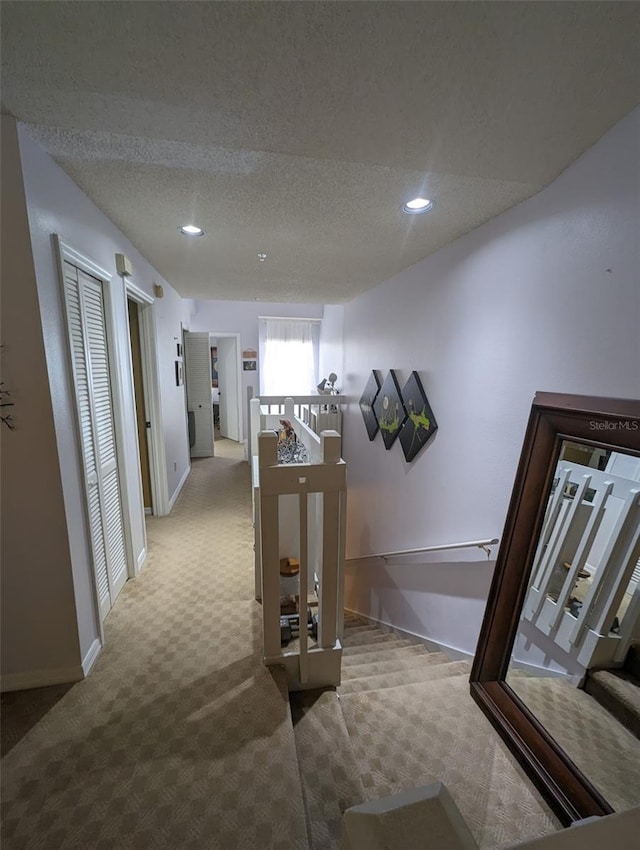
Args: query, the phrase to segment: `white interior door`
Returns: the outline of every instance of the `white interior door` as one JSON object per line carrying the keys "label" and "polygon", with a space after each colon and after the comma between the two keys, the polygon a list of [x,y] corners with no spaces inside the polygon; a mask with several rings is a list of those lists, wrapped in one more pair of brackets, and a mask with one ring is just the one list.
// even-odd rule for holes
{"label": "white interior door", "polygon": [[105,617],[127,579],[127,563],[111,389],[102,282],[65,261],[64,266],[64,288],[78,413],[80,424],[83,459],[93,559],[101,618]]}
{"label": "white interior door", "polygon": [[219,393],[220,397],[220,435],[239,442],[241,438],[240,431],[240,399],[239,376],[239,359],[238,340],[237,336],[227,337],[217,336]]}
{"label": "white interior door", "polygon": [[213,445],[214,439],[212,397],[211,388],[211,360],[209,336],[209,332],[184,332],[185,380],[187,400],[187,410],[193,414],[195,425],[195,442],[190,451],[191,457],[208,457],[213,456]]}

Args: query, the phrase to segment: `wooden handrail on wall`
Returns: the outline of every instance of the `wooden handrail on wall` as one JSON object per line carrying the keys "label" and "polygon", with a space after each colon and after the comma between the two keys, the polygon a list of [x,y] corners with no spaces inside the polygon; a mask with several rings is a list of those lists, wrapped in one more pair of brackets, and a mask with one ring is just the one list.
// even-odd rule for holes
{"label": "wooden handrail on wall", "polygon": [[387,561],[391,558],[399,556],[435,552],[456,549],[480,547],[490,558],[491,554],[489,547],[498,544],[499,538],[493,538],[491,539],[470,541],[459,543],[447,544],[381,553],[358,556],[354,558],[346,558],[347,562],[376,559],[382,559]]}

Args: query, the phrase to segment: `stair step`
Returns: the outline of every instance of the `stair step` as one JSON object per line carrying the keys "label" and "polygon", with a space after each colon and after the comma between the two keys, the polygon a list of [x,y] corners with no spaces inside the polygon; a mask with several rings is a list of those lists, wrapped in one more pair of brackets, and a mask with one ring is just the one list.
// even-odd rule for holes
{"label": "stair step", "polygon": [[355,612],[344,610],[344,618],[345,622],[349,620],[361,620],[364,622],[366,622],[365,618],[361,615]]}
{"label": "stair step", "polygon": [[351,619],[345,617],[344,622],[344,626],[345,630],[349,630],[353,628],[364,627],[370,627],[371,624],[359,618],[355,618]]}
{"label": "stair step", "polygon": [[374,651],[379,648],[384,644],[392,644],[397,645],[399,641],[395,635],[387,634],[381,634],[381,635],[373,637],[362,643],[352,644],[347,643],[343,649],[343,656],[369,652]]}
{"label": "stair step", "polygon": [[345,625],[344,636],[345,639],[364,634],[374,633],[378,634],[383,633],[382,630],[377,627],[366,625],[361,625],[350,627]]}
{"label": "stair step", "polygon": [[370,661],[360,664],[352,664],[344,667],[342,677],[343,681],[352,679],[391,673],[424,665],[428,666],[448,663],[450,659],[442,652],[429,652],[424,646],[418,645],[420,651],[405,655],[395,656],[389,658],[383,657],[377,661]]}
{"label": "stair step", "polygon": [[470,695],[466,676],[453,676],[446,679],[412,684],[379,690],[342,694],[340,701],[365,790],[369,800],[439,780],[446,785],[480,847],[502,847],[557,830],[559,826],[535,790],[522,777],[519,767]]}
{"label": "stair step", "polygon": [[398,640],[397,636],[384,631],[380,629],[369,629],[365,631],[358,631],[352,635],[346,632],[343,641],[343,646],[356,646],[384,640]]}
{"label": "stair step", "polygon": [[456,661],[454,662],[429,664],[425,662],[419,666],[383,674],[348,680],[338,687],[338,692],[341,697],[346,694],[392,688],[420,682],[427,682],[457,676],[469,676],[472,667],[467,661]]}
{"label": "stair step", "polygon": [[343,649],[343,668],[353,663],[358,663],[358,664],[389,657],[398,650],[417,647],[418,645],[408,640],[400,640],[396,641],[390,641],[380,644],[367,645],[354,647],[347,647]]}
{"label": "stair step", "polygon": [[592,696],[624,726],[638,738],[640,738],[640,681],[625,670],[602,670],[594,672],[590,672],[585,683],[584,690]]}
{"label": "stair step", "polygon": [[365,800],[365,795],[336,691],[306,691],[290,695],[297,756],[305,805],[310,846],[311,850],[338,850],[341,846],[341,821],[344,810]]}
{"label": "stair step", "polygon": [[[308,843],[308,830],[306,822],[307,818],[301,771],[297,755],[297,746],[292,712],[284,667],[264,668],[256,675],[267,682],[267,690],[263,692],[264,684],[259,684],[261,697],[268,696],[269,701],[274,700],[272,706],[266,705],[267,716],[273,719],[273,725],[266,726],[269,743],[276,747],[284,762],[283,774],[288,776],[279,777],[280,788],[286,800],[287,822],[286,830],[291,836],[291,846],[307,849]],[[89,846],[93,843],[89,840],[84,846]],[[277,705],[277,715],[272,713]],[[280,698],[275,701],[276,693]]]}
{"label": "stair step", "polygon": [[629,649],[625,660],[624,667],[625,672],[629,673],[637,679],[640,680],[640,644],[633,644]]}

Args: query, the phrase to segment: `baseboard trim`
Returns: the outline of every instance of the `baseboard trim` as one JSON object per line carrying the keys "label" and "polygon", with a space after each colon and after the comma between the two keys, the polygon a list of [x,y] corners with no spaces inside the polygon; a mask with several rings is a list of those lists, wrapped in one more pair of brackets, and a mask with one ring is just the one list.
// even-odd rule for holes
{"label": "baseboard trim", "polygon": [[191,472],[191,465],[188,465],[174,492],[169,501],[168,508],[168,513],[170,513],[185,483]]}
{"label": "baseboard trim", "polygon": [[86,654],[82,662],[82,670],[85,678],[88,676],[100,653],[102,648],[102,643],[97,637],[93,642]]}
{"label": "baseboard trim", "polygon": [[147,554],[147,550],[145,546],[138,555],[137,562],[137,566],[136,575],[140,572],[146,560]]}
{"label": "baseboard trim", "polygon": [[567,679],[576,686],[583,680],[587,671],[586,670],[581,673],[570,674],[565,672],[548,668],[544,668],[537,665],[512,658],[511,663],[510,670],[514,671],[521,670],[537,678],[560,678]]}
{"label": "baseboard trim", "polygon": [[8,692],[26,690],[63,684],[72,684],[83,680],[88,676],[102,649],[102,643],[97,637],[92,643],[81,664],[65,668],[54,668],[28,671],[12,674],[5,674],[0,677],[0,692]]}
{"label": "baseboard trim", "polygon": [[432,639],[420,634],[399,628],[388,622],[374,618],[369,615],[345,607],[345,611],[360,617],[370,624],[375,625],[395,634],[402,639],[407,639],[417,643],[421,643],[431,651],[440,651],[447,655],[452,661],[459,660],[465,660],[472,661],[475,654]]}
{"label": "baseboard trim", "polygon": [[86,677],[81,665],[71,667],[36,670],[12,674],[5,674],[0,677],[0,691],[7,692],[25,690],[81,681]]}

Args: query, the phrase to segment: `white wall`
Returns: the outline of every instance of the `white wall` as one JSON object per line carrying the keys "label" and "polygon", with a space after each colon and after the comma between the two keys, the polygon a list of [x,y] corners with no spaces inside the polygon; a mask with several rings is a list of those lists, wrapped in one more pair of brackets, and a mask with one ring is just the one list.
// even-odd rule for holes
{"label": "white wall", "polygon": [[[369,443],[357,404],[349,407],[345,417],[343,450],[349,473],[348,556],[496,536],[501,533],[531,401],[536,390],[628,397],[640,396],[640,287],[638,161],[640,110],[635,110],[542,192],[345,306],[345,392],[359,398],[371,369],[398,369],[401,385],[415,368],[420,374],[440,428],[434,438],[410,465],[405,462],[399,442],[385,452],[380,435]],[[349,566],[347,603],[382,615],[397,609],[403,571],[396,567],[382,571]],[[414,589],[436,604],[454,596],[463,598],[474,568],[470,566],[432,593],[425,573],[415,579]],[[429,609],[418,606],[420,610],[406,611],[395,624],[414,623],[413,630],[432,637]],[[441,629],[437,639],[455,647],[457,622]],[[466,649],[472,651],[475,640],[470,633]],[[429,227],[427,218],[409,224]]]}
{"label": "white wall", "polygon": [[319,379],[326,377],[332,372],[336,373],[338,377],[336,387],[341,390],[344,385],[344,361],[343,346],[344,324],[344,305],[324,305],[323,319],[320,330],[319,357]]}
{"label": "white wall", "polygon": [[[175,388],[174,367],[176,344],[181,338],[181,320],[188,321],[189,302],[183,301],[107,218],[49,156],[29,136],[24,127],[18,126],[18,132],[31,240],[54,420],[76,602],[81,652],[85,656],[99,632],[94,611],[87,522],[85,518],[81,458],[74,411],[73,385],[68,360],[62,293],[52,237],[53,233],[112,274],[110,308],[115,325],[115,337],[110,340],[110,349],[117,362],[124,418],[132,426],[122,434],[121,469],[124,473],[124,499],[131,517],[133,560],[135,564],[144,555],[145,535],[139,468],[132,380],[129,359],[129,342],[125,287],[115,268],[115,253],[125,253],[132,261],[136,286],[152,295],[155,281],[164,287],[165,298],[153,305],[156,320],[164,444],[167,448],[167,488],[170,495],[189,468],[185,410],[181,388]],[[37,480],[37,471],[33,470],[33,480]]]}
{"label": "white wall", "polygon": [[167,475],[167,490],[170,503],[175,499],[177,493],[190,469],[190,454],[189,450],[185,387],[176,385],[175,375],[176,345],[182,342],[182,327],[190,329],[190,311],[194,302],[182,299],[172,287],[163,284],[164,296],[153,304],[156,324],[158,371],[162,417],[162,426]]}
{"label": "white wall", "polygon": [[80,677],[81,645],[89,646],[97,628],[92,607],[82,614],[76,611],[69,541],[66,531],[61,475],[57,459],[56,438],[24,193],[16,125],[13,119],[2,115],[2,218],[2,372],[3,388],[10,391],[14,408],[5,408],[2,413],[12,412],[16,430],[11,432],[1,425],[2,571],[2,688],[9,689]]}
{"label": "white wall", "polygon": [[[383,561],[365,561],[358,565],[348,565],[345,578],[345,592],[346,606],[380,622],[421,638],[426,638],[443,649],[452,651],[452,657],[473,654],[495,562],[479,550],[464,550],[459,553],[453,552],[402,558],[387,566]],[[349,480],[352,475],[348,466]]]}
{"label": "white wall", "polygon": [[[259,350],[259,316],[305,317],[312,318],[322,318],[323,306],[316,304],[290,304],[263,302],[232,302],[212,300],[208,301],[197,300],[195,304],[195,309],[190,321],[190,330],[240,334],[241,350]],[[242,392],[243,434],[246,440],[248,432],[247,388],[252,385],[254,397],[259,395],[260,359],[258,359],[257,372],[242,372]]]}

